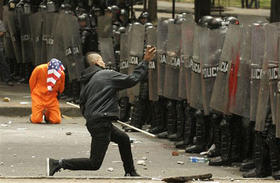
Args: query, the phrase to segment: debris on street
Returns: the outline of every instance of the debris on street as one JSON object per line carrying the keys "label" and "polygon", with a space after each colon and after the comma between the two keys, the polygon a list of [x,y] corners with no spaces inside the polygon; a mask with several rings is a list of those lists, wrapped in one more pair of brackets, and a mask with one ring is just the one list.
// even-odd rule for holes
{"label": "debris on street", "polygon": [[137,162],[137,166],[138,165],[146,166],[146,164],[145,160],[138,160]]}
{"label": "debris on street", "polygon": [[72,135],[72,132],[66,132],[67,137],[68,136]]}
{"label": "debris on street", "polygon": [[10,102],[11,99],[9,97],[5,97],[1,100],[4,102]]}

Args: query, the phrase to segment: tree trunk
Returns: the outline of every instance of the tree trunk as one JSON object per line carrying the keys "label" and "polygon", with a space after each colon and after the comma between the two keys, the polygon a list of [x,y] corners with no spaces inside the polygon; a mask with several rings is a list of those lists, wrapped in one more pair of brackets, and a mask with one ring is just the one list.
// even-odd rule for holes
{"label": "tree trunk", "polygon": [[154,25],[157,21],[157,0],[148,0],[148,11],[150,18],[150,20]]}
{"label": "tree trunk", "polygon": [[212,14],[211,13],[211,0],[195,0],[195,20],[198,24],[199,19],[204,16]]}
{"label": "tree trunk", "polygon": [[270,20],[271,24],[273,22],[279,22],[280,20],[280,1],[278,0],[271,0],[271,13]]}

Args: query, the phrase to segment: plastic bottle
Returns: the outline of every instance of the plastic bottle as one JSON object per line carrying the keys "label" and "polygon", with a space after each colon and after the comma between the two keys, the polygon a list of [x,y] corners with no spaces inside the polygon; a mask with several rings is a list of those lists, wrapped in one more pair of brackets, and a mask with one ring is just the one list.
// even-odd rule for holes
{"label": "plastic bottle", "polygon": [[205,163],[209,161],[207,158],[201,157],[189,157],[190,162],[195,163]]}

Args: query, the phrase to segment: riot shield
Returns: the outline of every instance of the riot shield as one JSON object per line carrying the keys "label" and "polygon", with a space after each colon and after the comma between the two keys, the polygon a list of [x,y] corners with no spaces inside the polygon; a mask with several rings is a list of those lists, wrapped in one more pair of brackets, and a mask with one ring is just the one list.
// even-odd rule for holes
{"label": "riot shield", "polygon": [[81,47],[81,43],[79,31],[79,25],[76,17],[70,14],[65,14],[64,19],[65,21],[63,31],[63,35],[64,51],[66,59],[67,64],[66,64],[69,76],[69,81],[75,80],[79,80],[80,78],[81,73],[84,68],[84,64],[82,54]]}
{"label": "riot shield", "polygon": [[4,6],[3,9],[3,22],[6,28],[6,32],[4,36],[4,40],[5,56],[6,54],[7,58],[14,59],[15,57],[14,49],[13,44],[12,38],[10,34],[10,31],[8,27],[9,17],[8,18],[9,13],[6,11],[9,11],[7,6]]}
{"label": "riot shield", "polygon": [[166,48],[168,29],[168,20],[162,18],[158,21],[157,42],[157,73],[158,95],[163,96],[164,80],[165,73],[166,55]]}
{"label": "riot shield", "polygon": [[[182,25],[182,31],[181,29],[182,35],[182,47],[181,58],[183,61],[181,62],[184,62],[184,69],[182,69],[182,73],[180,70],[180,73],[184,76],[179,77],[179,97],[182,98],[186,98],[188,101],[189,102],[191,97],[190,92],[191,94],[191,75],[192,65],[193,45],[194,33],[195,27],[195,23],[192,21],[187,21],[189,22],[184,22]],[[185,94],[183,93],[184,91],[185,93]]]}
{"label": "riot shield", "polygon": [[67,66],[67,61],[64,49],[64,35],[63,35],[65,31],[64,29],[69,29],[66,27],[60,25],[64,25],[64,23],[66,20],[66,16],[69,16],[62,12],[58,12],[56,16],[57,19],[53,25],[53,31],[51,36],[50,37],[50,44],[52,39],[53,39],[53,43],[52,46],[48,47],[50,48],[48,51],[48,57],[51,57],[56,58],[62,62],[64,66]]}
{"label": "riot shield", "polygon": [[54,57],[54,55],[57,50],[54,50],[54,35],[58,32],[55,32],[58,19],[58,13],[55,13],[49,12],[44,15],[46,15],[44,21],[45,19],[44,26],[44,35],[43,33],[46,49],[46,62],[47,62]]}
{"label": "riot shield", "polygon": [[6,26],[6,28],[10,35],[12,41],[13,47],[14,52],[17,63],[21,63],[22,61],[21,51],[20,38],[20,34],[17,29],[17,18],[16,11],[9,11],[7,6],[4,7],[4,12],[5,14],[3,18],[4,18],[4,22]]}
{"label": "riot shield", "polygon": [[236,84],[237,80],[236,74],[238,70],[238,67],[234,67],[234,66],[238,66],[238,64],[231,64],[233,60],[234,63],[239,60],[239,55],[238,50],[239,52],[240,41],[241,35],[240,26],[236,25],[230,25],[227,31],[223,47],[221,56],[219,62],[219,67],[218,71],[214,85],[212,94],[210,102],[210,107],[215,110],[221,112],[225,114],[229,114],[229,104],[230,98],[233,93],[230,92],[232,92],[234,88],[234,84]]}
{"label": "riot shield", "polygon": [[[124,33],[120,35],[120,73],[127,74],[128,74],[128,37],[127,33]],[[125,97],[129,96],[127,94],[127,90],[125,89],[126,90],[121,90],[119,93],[119,97],[122,98],[120,97]]]}
{"label": "riot shield", "polygon": [[107,38],[111,37],[112,39],[113,34],[112,21],[112,17],[108,16],[98,16],[98,22],[97,29],[98,37],[101,38]]}
{"label": "riot shield", "polygon": [[22,14],[19,16],[19,20],[21,43],[22,59],[22,63],[30,63],[30,62],[34,63],[33,59],[34,59],[33,53],[34,54],[32,41],[31,36],[30,20],[30,15],[28,14]]}
{"label": "riot shield", "polygon": [[[41,13],[42,23],[42,39],[41,44],[42,42],[41,49],[41,57],[42,61],[40,62],[45,63],[47,62],[47,49],[48,33],[48,27],[47,29],[48,24],[46,23],[47,19],[46,21],[47,17],[46,19],[48,13],[46,12],[39,12]],[[49,22],[50,24],[52,23],[50,22]]]}
{"label": "riot shield", "polygon": [[99,50],[101,51],[101,55],[105,63],[108,64],[110,62],[112,63],[110,64],[115,64],[115,59],[114,52],[113,41],[112,37],[105,38],[101,37],[98,39],[99,45]]}
{"label": "riot shield", "polygon": [[41,56],[42,40],[42,23],[43,25],[42,13],[40,12],[38,12],[31,15],[30,16],[30,22],[31,22],[30,26],[31,34],[33,45],[34,55],[33,53],[34,59],[33,57],[34,62],[33,63],[35,66],[44,63],[44,61]]}
{"label": "riot shield", "polygon": [[277,89],[278,67],[278,62],[279,58],[278,47],[278,33],[277,29],[280,24],[268,24],[264,27],[265,29],[265,45],[264,54],[263,69],[260,86],[259,93],[259,97],[257,109],[256,124],[256,128],[255,126],[256,131],[263,131],[265,128],[265,122],[268,110],[271,109],[272,118],[274,125],[276,120],[276,95]]}
{"label": "riot shield", "polygon": [[[132,26],[130,31],[129,32],[129,39],[130,43],[129,54],[128,63],[129,67],[128,70],[128,74],[131,74],[142,59],[144,50],[144,45],[145,31],[145,26],[139,23],[134,23]],[[137,84],[137,85],[129,89],[128,88],[128,93],[131,104],[132,103],[135,101],[135,97],[138,96],[139,96],[139,84]]]}
{"label": "riot shield", "polygon": [[208,29],[206,30],[204,29],[199,37],[199,49],[202,50],[199,57],[201,68],[201,90],[204,113],[205,115],[209,115],[211,111],[210,106],[210,101],[212,93],[213,88],[217,74],[219,61],[222,51],[224,41],[226,32],[226,28],[222,28],[220,29],[216,29],[212,30]]}
{"label": "riot shield", "polygon": [[[272,38],[273,42],[272,43],[273,44],[271,47],[271,42],[270,44],[271,48],[265,53],[268,57],[269,61],[268,69],[269,67],[269,82],[270,100],[270,104],[272,116],[273,124],[277,125],[276,133],[279,134],[280,130],[279,127],[279,123],[277,123],[277,117],[277,113],[279,113],[277,110],[277,100],[278,86],[277,88],[279,76],[279,72],[280,48],[279,50],[280,42],[279,38],[280,36],[280,24],[279,22],[277,23],[272,23],[271,25],[267,25],[267,29],[266,27],[268,33]],[[272,37],[272,32],[274,34]]]}
{"label": "riot shield", "polygon": [[232,62],[232,66],[234,63],[237,68],[237,81],[234,93],[233,91],[232,93],[229,105],[229,110],[230,112],[246,118],[250,118],[250,69],[249,65],[251,53],[251,28],[248,26],[243,26],[242,31],[241,43],[240,48],[240,59],[235,59],[236,62]]}
{"label": "riot shield", "polygon": [[167,58],[165,68],[164,88],[163,92],[163,96],[167,98],[175,100],[179,100],[178,94],[178,90],[179,82],[178,84],[179,78],[179,69],[181,61],[180,62],[181,40],[181,24],[174,24],[174,22],[173,21],[169,21],[168,25],[167,46]]}
{"label": "riot shield", "polygon": [[[276,110],[276,123],[275,121],[276,125],[276,138],[280,138],[280,79],[279,75],[280,71],[280,67],[278,67],[278,77],[277,81],[278,79],[277,86],[277,93]],[[277,44],[278,52],[277,50],[278,56],[278,64],[280,64],[280,58],[279,54],[280,48],[280,30],[278,29],[277,28],[277,33],[278,37],[277,40]],[[276,25],[279,27],[279,24]]]}
{"label": "riot shield", "polygon": [[[154,101],[158,101],[159,97],[158,98],[157,87],[157,72],[156,57],[153,61],[149,62],[148,80],[149,88],[149,100]],[[156,47],[157,39],[156,41],[157,35],[157,33],[156,28],[152,27],[153,28],[148,28],[146,31],[147,38],[146,41],[147,45],[154,46]]]}
{"label": "riot shield", "polygon": [[[263,62],[264,52],[265,34],[264,29],[262,26],[252,26],[251,45],[251,55],[250,74],[251,72],[250,81],[250,120],[252,121],[256,121],[256,115],[258,100],[259,91],[262,73],[262,66]],[[264,43],[262,44],[259,43]]]}
{"label": "riot shield", "polygon": [[99,16],[98,18],[98,22],[97,29],[98,37],[99,49],[101,53],[101,55],[105,63],[108,64],[109,62],[114,65],[115,65],[114,47],[113,42],[113,38],[112,17],[108,16]]}
{"label": "riot shield", "polygon": [[191,85],[190,98],[189,103],[190,101],[190,106],[196,109],[203,109],[202,97],[201,88],[201,73],[200,54],[200,35],[206,34],[208,30],[206,27],[202,27],[197,25],[195,28],[193,44],[193,51],[192,62],[191,81]]}

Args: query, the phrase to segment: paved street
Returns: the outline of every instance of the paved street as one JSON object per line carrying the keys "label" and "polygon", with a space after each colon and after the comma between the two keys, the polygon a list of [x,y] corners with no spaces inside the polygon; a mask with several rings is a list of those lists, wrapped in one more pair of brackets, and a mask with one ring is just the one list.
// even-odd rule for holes
{"label": "paved street", "polygon": [[[83,157],[89,157],[90,137],[84,126],[84,120],[81,118],[76,118],[64,120],[61,125],[38,125],[30,124],[27,117],[18,118],[14,117],[0,117],[0,131],[1,137],[0,146],[5,148],[0,148],[0,172],[1,176],[44,176],[46,172],[46,164],[45,160],[47,157],[60,158]],[[227,167],[223,168],[215,167],[209,167],[208,165],[199,163],[190,163],[188,159],[189,154],[183,153],[178,156],[171,156],[172,151],[176,150],[171,142],[164,140],[149,138],[139,133],[128,133],[133,140],[132,146],[135,162],[136,164],[138,160],[145,159],[146,166],[141,165],[135,165],[139,173],[143,176],[152,177],[161,177],[187,175],[191,175],[207,173],[212,173],[214,177],[240,178],[240,173],[237,168]],[[119,177],[124,175],[118,149],[116,144],[111,143],[107,154],[103,164],[99,171],[78,171],[74,172],[66,171],[56,174],[58,176],[88,176]],[[183,161],[183,165],[178,164],[177,161]],[[113,168],[112,172],[107,171],[108,168]],[[71,135],[66,135],[66,132],[71,132]]]}

